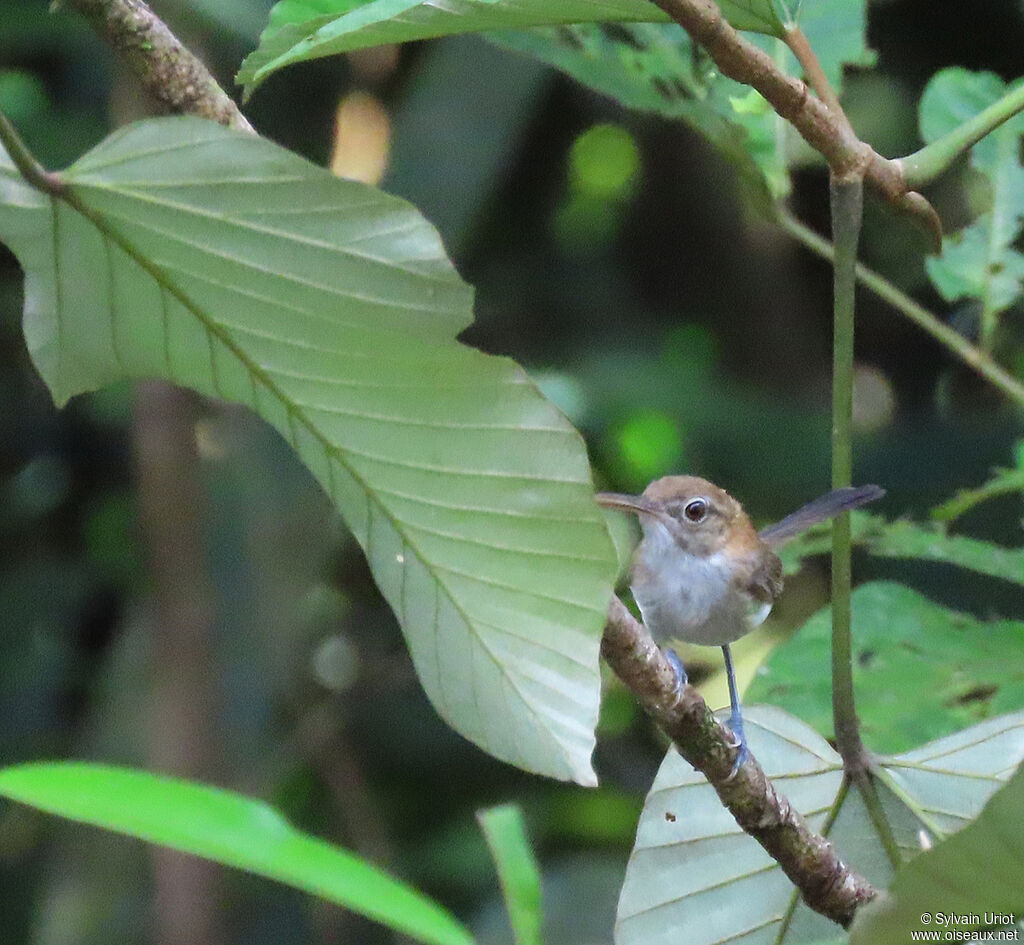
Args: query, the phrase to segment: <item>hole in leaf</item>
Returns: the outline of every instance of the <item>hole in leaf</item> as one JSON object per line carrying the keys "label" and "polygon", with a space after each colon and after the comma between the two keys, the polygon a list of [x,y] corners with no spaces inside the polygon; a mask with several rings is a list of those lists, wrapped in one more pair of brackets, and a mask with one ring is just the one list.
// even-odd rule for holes
{"label": "hole in leaf", "polygon": [[979,684],[954,699],[952,704],[966,705],[971,703],[989,701],[998,691],[999,686],[992,684]]}

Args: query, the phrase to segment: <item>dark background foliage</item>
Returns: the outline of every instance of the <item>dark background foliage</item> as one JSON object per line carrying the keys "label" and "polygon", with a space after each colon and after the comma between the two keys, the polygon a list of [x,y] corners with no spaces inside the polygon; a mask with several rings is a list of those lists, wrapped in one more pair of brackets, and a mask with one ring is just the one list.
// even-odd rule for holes
{"label": "dark background foliage", "polygon": [[[256,93],[247,113],[261,133],[321,163],[329,160],[338,100],[359,88],[381,101],[393,135],[384,187],[413,201],[439,228],[462,275],[477,288],[477,320],[464,341],[521,360],[585,435],[599,482],[630,491],[669,471],[694,471],[724,484],[763,523],[828,487],[830,272],[745,203],[729,164],[682,125],[628,112],[537,64],[471,37],[414,45],[387,56],[322,60],[283,71]],[[195,407],[208,548],[217,604],[205,735],[216,748],[207,779],[274,800],[296,823],[361,852],[447,902],[492,941],[504,935],[492,868],[471,813],[487,803],[516,798],[523,806],[544,865],[551,942],[608,941],[616,892],[644,793],[663,749],[626,694],[610,688],[597,760],[603,786],[598,792],[542,781],[493,761],[446,729],[423,698],[396,625],[373,585],[361,554],[303,468],[274,433],[242,411],[206,404]],[[20,331],[21,275],[13,259],[0,249],[0,752],[3,763],[49,757],[83,757],[154,766],[154,681],[175,664],[154,654],[150,598],[133,489],[130,390],[117,389],[79,398],[58,412],[30,364]],[[893,310],[864,293],[858,322],[859,409],[856,478],[887,486],[886,513],[916,515],[1010,461],[1021,418]],[[0,941],[14,943],[143,942],[152,935],[150,853],[140,845],[5,805],[0,810]],[[882,0],[870,4],[869,43],[878,53],[878,69],[848,75],[844,98],[857,131],[886,155],[916,147],[916,100],[933,72],[952,63],[1016,78],[1024,64],[1024,9],[1017,0],[990,0],[973,8],[965,26],[962,3]],[[133,85],[99,41],[69,12],[50,14],[39,0],[4,0],[0,15],[0,100],[46,166],[60,168],[103,137]],[[265,882],[230,874],[217,893],[228,905],[224,942],[375,941],[385,932]],[[255,42],[265,14],[263,0],[166,0],[155,5],[229,85],[232,72]],[[869,203],[861,257],[938,312],[947,309],[924,278],[921,237],[874,202]],[[899,564],[900,577],[944,603],[985,615],[1024,616],[1018,599],[988,582],[962,584],[943,569]],[[967,533],[1019,544],[1019,498],[991,502],[964,521]],[[822,167],[800,170],[791,205],[816,230],[827,229],[827,187]],[[822,570],[811,568],[780,607],[780,633],[823,601]],[[1008,315],[999,344],[1002,363],[1024,366],[1019,310]],[[931,194],[948,225],[969,217],[960,189],[947,182]],[[886,576],[898,565],[857,560],[858,576]],[[976,329],[969,306],[948,316],[967,335]],[[622,168],[618,185],[602,186],[601,168]]]}

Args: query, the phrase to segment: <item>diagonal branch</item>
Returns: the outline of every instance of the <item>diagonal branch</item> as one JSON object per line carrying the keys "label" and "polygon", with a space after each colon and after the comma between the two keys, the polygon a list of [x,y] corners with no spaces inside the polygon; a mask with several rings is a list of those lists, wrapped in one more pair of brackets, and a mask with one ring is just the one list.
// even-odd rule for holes
{"label": "diagonal branch", "polygon": [[253,131],[252,127],[200,60],[185,47],[143,0],[66,0],[67,4],[81,14],[131,68],[149,95],[169,113],[197,115],[240,130]]}
{"label": "diagonal branch", "polygon": [[[941,344],[954,356],[1000,390],[1006,396],[1024,406],[1024,385],[1000,366],[991,356],[977,347],[931,312],[876,272],[858,262],[855,272],[860,283]],[[833,245],[801,222],[786,207],[778,206],[776,219],[782,229],[816,255],[830,262],[835,258]]]}
{"label": "diagonal branch", "polygon": [[879,155],[858,139],[842,116],[833,112],[823,101],[811,95],[805,82],[784,73],[770,55],[744,38],[726,20],[714,0],[652,0],[656,5],[686,29],[694,41],[703,47],[726,76],[756,89],[780,116],[789,121],[813,148],[823,156],[833,171],[841,176],[866,165],[866,174],[882,192],[895,197],[907,191],[898,166]]}
{"label": "diagonal branch", "polygon": [[613,670],[635,694],[659,727],[671,738],[682,756],[706,776],[721,800],[743,830],[755,838],[794,883],[809,907],[847,928],[860,905],[877,897],[876,888],[842,862],[830,841],[811,830],[752,757],[730,778],[736,748],[699,694],[690,685],[677,692],[674,671],[646,629],[613,596],[602,642],[602,654]]}

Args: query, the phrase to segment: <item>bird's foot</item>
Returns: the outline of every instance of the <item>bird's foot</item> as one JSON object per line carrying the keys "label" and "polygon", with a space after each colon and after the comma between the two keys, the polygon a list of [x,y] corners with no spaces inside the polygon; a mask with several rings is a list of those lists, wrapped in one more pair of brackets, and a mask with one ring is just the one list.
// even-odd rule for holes
{"label": "bird's foot", "polygon": [[738,713],[732,713],[728,722],[729,731],[732,736],[730,747],[738,749],[732,769],[726,780],[727,782],[733,780],[742,766],[750,756],[746,741],[743,725],[742,716]]}
{"label": "bird's foot", "polygon": [[683,688],[688,684],[688,676],[682,663],[674,649],[667,648],[663,651],[667,661],[674,671],[675,679],[675,692],[677,697],[681,696]]}

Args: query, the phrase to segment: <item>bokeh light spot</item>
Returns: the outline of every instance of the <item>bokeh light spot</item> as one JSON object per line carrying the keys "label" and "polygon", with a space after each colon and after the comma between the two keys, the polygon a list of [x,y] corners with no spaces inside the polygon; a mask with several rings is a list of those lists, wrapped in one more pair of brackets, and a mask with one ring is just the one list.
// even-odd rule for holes
{"label": "bokeh light spot", "polygon": [[619,430],[616,438],[618,449],[631,477],[642,483],[666,474],[682,465],[683,455],[683,439],[681,431],[673,418],[659,411],[647,410],[634,413]]}
{"label": "bokeh light spot", "polygon": [[609,124],[600,124],[592,127],[578,137],[571,147],[569,159],[569,176],[571,189],[580,194],[606,200],[620,199],[628,195],[637,181],[640,163],[639,151],[633,136],[621,126]]}

